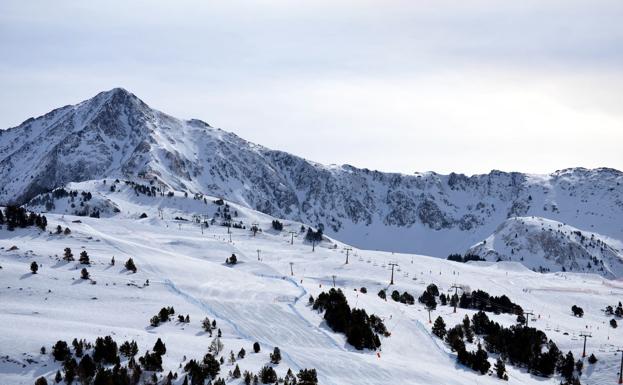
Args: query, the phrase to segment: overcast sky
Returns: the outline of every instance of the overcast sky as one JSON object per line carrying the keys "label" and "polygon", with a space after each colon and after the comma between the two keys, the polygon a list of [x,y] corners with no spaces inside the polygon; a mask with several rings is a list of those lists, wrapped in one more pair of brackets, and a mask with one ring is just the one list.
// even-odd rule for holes
{"label": "overcast sky", "polygon": [[8,128],[62,105],[73,104],[113,87],[124,87],[155,108],[181,118],[199,118],[249,140],[327,164],[348,164],[367,168],[408,173],[423,171],[481,173],[494,169],[543,173],[572,166],[623,168],[623,1],[524,0],[520,1],[321,0],[305,1],[45,1],[1,0],[0,5],[0,128]]}

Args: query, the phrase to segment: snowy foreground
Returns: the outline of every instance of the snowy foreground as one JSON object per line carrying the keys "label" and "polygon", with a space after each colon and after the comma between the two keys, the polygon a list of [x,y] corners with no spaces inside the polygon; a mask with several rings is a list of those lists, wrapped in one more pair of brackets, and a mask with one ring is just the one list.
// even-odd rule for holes
{"label": "snowy foreground", "polygon": [[[391,290],[407,291],[417,298],[428,284],[435,283],[446,294],[454,283],[486,291],[493,295],[505,294],[514,302],[536,314],[529,322],[552,338],[564,354],[570,349],[576,358],[582,355],[582,342],[577,333],[591,332],[586,349],[600,360],[593,366],[585,362],[582,384],[616,384],[620,353],[616,353],[623,331],[610,328],[602,309],[623,299],[623,282],[608,280],[596,275],[562,273],[538,274],[514,262],[464,264],[423,256],[361,250],[351,250],[347,266],[345,244],[326,240],[312,252],[311,245],[303,241],[299,223],[286,222],[282,233],[271,229],[271,217],[237,206],[246,224],[257,222],[263,231],[254,236],[248,229],[232,229],[231,240],[225,227],[214,225],[202,231],[198,224],[173,219],[181,211],[164,207],[161,220],[156,205],[146,206],[125,202],[120,215],[101,219],[48,213],[48,230],[70,227],[70,235],[53,235],[33,229],[0,230],[0,384],[33,384],[35,379],[44,375],[51,384],[59,366],[49,353],[56,340],[88,339],[110,335],[119,343],[133,339],[138,342],[140,356],[160,337],[168,348],[163,358],[164,375],[171,369],[180,375],[174,383],[182,384],[184,359],[202,359],[212,340],[200,327],[203,317],[215,319],[223,334],[224,357],[244,347],[248,355],[237,362],[241,370],[257,371],[269,362],[269,353],[278,345],[284,359],[274,368],[281,377],[288,369],[317,368],[319,384],[505,384],[493,375],[481,375],[457,364],[455,356],[443,342],[432,335],[426,309],[421,304],[407,305],[377,297],[378,290],[388,287],[391,272],[388,262],[399,263]],[[381,352],[358,351],[346,344],[344,336],[333,332],[324,324],[323,317],[308,306],[308,297],[333,287],[333,281],[346,295],[350,305],[382,316],[391,336],[382,338]],[[533,376],[508,364],[509,384],[559,384],[559,376],[548,379]],[[65,247],[70,247],[76,257],[84,249],[91,257],[90,275],[95,284],[80,278],[81,264],[61,261]],[[471,316],[475,311],[438,306],[431,317],[443,316],[448,328],[461,322],[466,313]],[[151,327],[148,320],[165,306],[175,307],[174,321]],[[488,314],[491,318],[508,326],[515,322],[515,316]],[[134,275],[126,270],[122,263],[131,256],[139,269]],[[584,318],[573,317],[570,308],[574,304],[584,308]],[[230,266],[223,263],[234,252],[240,263]],[[177,323],[177,314],[190,315],[190,323]],[[225,378],[233,366],[224,363],[219,374]],[[29,265],[34,261],[41,265],[37,274],[30,273]],[[262,352],[253,353],[252,343],[259,341]],[[228,383],[241,384],[243,379],[228,379]],[[298,232],[290,245],[290,230]],[[140,212],[148,214],[146,219],[137,219]],[[46,346],[47,355],[40,354],[41,346]],[[367,295],[359,292],[360,287],[367,287]],[[118,263],[109,265],[113,255]]]}

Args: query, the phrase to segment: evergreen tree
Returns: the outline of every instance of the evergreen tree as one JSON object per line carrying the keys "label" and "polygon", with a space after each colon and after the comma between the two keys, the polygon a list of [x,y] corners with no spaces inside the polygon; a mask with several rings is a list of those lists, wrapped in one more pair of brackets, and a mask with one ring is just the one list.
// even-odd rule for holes
{"label": "evergreen tree", "polygon": [[31,269],[32,274],[37,274],[38,268],[38,264],[34,261],[33,261],[30,266],[30,271]]}
{"label": "evergreen tree", "polygon": [[160,338],[158,338],[152,350],[153,350],[155,354],[162,355],[164,355],[166,352],[166,347],[164,343],[162,342]]}
{"label": "evergreen tree", "polygon": [[206,372],[211,378],[215,378],[218,373],[219,373],[220,369],[220,365],[219,361],[216,360],[212,354],[208,353],[204,356],[203,361],[203,366]]}
{"label": "evergreen tree", "polygon": [[164,307],[159,311],[158,316],[161,322],[165,322],[169,321],[169,317],[170,313],[168,308]]}
{"label": "evergreen tree", "polygon": [[80,254],[79,259],[79,263],[81,264],[90,265],[90,259],[86,251],[84,249]]}
{"label": "evergreen tree", "polygon": [[226,264],[228,264],[233,265],[237,263],[237,258],[235,254],[233,254],[228,258],[225,260]]}
{"label": "evergreen tree", "polygon": [[80,358],[83,356],[84,344],[82,341],[78,341],[75,337],[74,340],[72,342],[72,346],[74,347],[75,355]]}
{"label": "evergreen tree", "polygon": [[525,325],[526,323],[526,319],[524,315],[522,314],[518,314],[516,320],[516,322],[520,325]]}
{"label": "evergreen tree", "polygon": [[34,384],[37,385],[48,385],[48,383],[45,377],[39,377],[35,382]]}
{"label": "evergreen tree", "polygon": [[53,346],[52,350],[52,354],[56,362],[57,361],[64,361],[69,358],[70,358],[70,351],[66,342],[61,340],[60,340]]}
{"label": "evergreen tree", "polygon": [[89,384],[90,380],[95,374],[96,366],[89,354],[85,354],[78,365],[78,370],[77,372],[78,376],[84,384]]}
{"label": "evergreen tree", "polygon": [[250,372],[246,371],[245,371],[243,375],[243,378],[245,385],[250,385],[252,381],[252,374]]}
{"label": "evergreen tree", "polygon": [[70,248],[66,248],[64,249],[64,253],[63,260],[64,260],[68,262],[74,261],[73,255]]}
{"label": "evergreen tree", "polygon": [[241,377],[241,373],[238,365],[236,364],[234,371],[232,373],[232,377],[236,379],[240,378]]}
{"label": "evergreen tree", "polygon": [[439,296],[439,292],[438,287],[434,284],[429,284],[426,289],[426,293],[427,292],[433,296]]}
{"label": "evergreen tree", "polygon": [[136,342],[134,341],[128,342],[130,341],[125,341],[119,348],[119,352],[123,354],[125,356],[129,358],[130,357],[134,357],[138,352],[138,347]]}
{"label": "evergreen tree", "polygon": [[446,325],[442,317],[438,316],[434,322],[432,330],[433,334],[442,339],[443,339],[446,334]]}
{"label": "evergreen tree", "polygon": [[297,375],[298,379],[298,385],[318,385],[318,383],[317,374],[315,369],[301,369]]}
{"label": "evergreen tree", "polygon": [[215,337],[212,341],[209,348],[209,351],[214,353],[216,355],[221,354],[219,353],[223,350],[224,346],[219,337]]}
{"label": "evergreen tree", "polygon": [[93,385],[109,385],[113,384],[113,374],[110,370],[100,367],[97,371],[95,377],[93,381]]}
{"label": "evergreen tree", "polygon": [[397,290],[393,290],[395,291],[392,291],[391,296],[392,300],[393,300],[397,302],[400,300],[400,294]]}
{"label": "evergreen tree", "polygon": [[449,329],[446,334],[446,341],[451,348],[455,351],[465,350],[465,346],[463,340],[464,335],[462,327],[459,324],[454,327]]}
{"label": "evergreen tree", "polygon": [[240,359],[244,359],[244,358],[246,354],[246,352],[244,348],[241,348],[241,349],[238,353],[237,357]]}
{"label": "evergreen tree", "polygon": [[258,342],[254,342],[253,347],[253,349],[255,353],[259,353],[260,351],[260,344]]}
{"label": "evergreen tree", "polygon": [[137,268],[132,258],[129,258],[125,263],[125,265],[124,265],[126,269],[135,273],[137,272]]}
{"label": "evergreen tree", "polygon": [[285,385],[297,385],[297,381],[295,376],[290,368],[288,368],[288,370],[285,377],[284,376],[283,383]]}
{"label": "evergreen tree", "polygon": [[574,304],[571,308],[573,315],[577,317],[583,317],[584,313],[583,309],[582,308],[575,305]]}
{"label": "evergreen tree", "polygon": [[558,370],[562,377],[570,382],[573,377],[575,362],[573,354],[569,351],[565,357],[561,361],[558,367]]}
{"label": "evergreen tree", "polygon": [[479,343],[478,348],[474,354],[472,364],[472,368],[477,371],[480,371],[481,374],[486,374],[490,367],[490,363],[488,361],[488,356],[487,352],[483,349]]}
{"label": "evergreen tree", "polygon": [[384,290],[380,290],[378,293],[378,295],[381,299],[386,300],[386,291]]}
{"label": "evergreen tree", "polygon": [[500,358],[498,358],[494,366],[495,371],[498,378],[501,379],[508,380],[508,377],[506,373],[505,362]]}
{"label": "evergreen tree", "polygon": [[264,366],[260,371],[259,373],[259,377],[260,381],[264,384],[273,384],[277,381],[277,377],[276,373],[273,368],[268,366]]}
{"label": "evergreen tree", "polygon": [[589,364],[594,364],[598,361],[595,355],[593,354],[591,354],[588,359]]}
{"label": "evergreen tree", "polygon": [[63,365],[65,373],[65,382],[69,385],[71,385],[75,378],[77,374],[78,365],[75,359],[71,357],[71,359],[66,360]]}
{"label": "evergreen tree", "polygon": [[55,377],[55,383],[60,383],[62,380],[62,376],[60,370],[57,370]]}
{"label": "evergreen tree", "polygon": [[90,275],[87,269],[85,268],[84,267],[81,271],[81,279],[82,279],[86,280],[90,278]]}
{"label": "evergreen tree", "polygon": [[107,336],[103,338],[99,337],[96,340],[93,352],[93,360],[96,362],[101,362],[109,364],[115,364],[118,360],[117,353],[118,355],[117,343],[113,340],[111,336]]}
{"label": "evergreen tree", "polygon": [[276,366],[281,361],[281,357],[280,350],[278,347],[275,347],[273,353],[270,354],[271,363],[275,364]]}
{"label": "evergreen tree", "polygon": [[162,359],[161,355],[147,351],[144,356],[139,358],[139,361],[145,370],[150,371],[162,371]]}
{"label": "evergreen tree", "polygon": [[471,344],[474,340],[474,333],[472,329],[469,317],[466,314],[463,320],[463,328],[465,335],[465,339]]}
{"label": "evergreen tree", "polygon": [[159,326],[160,322],[160,317],[158,315],[154,315],[150,320],[150,324],[152,327],[156,327]]}
{"label": "evergreen tree", "polygon": [[208,317],[206,317],[202,322],[202,329],[203,327],[204,331],[209,332],[211,333],[212,327],[211,323]]}

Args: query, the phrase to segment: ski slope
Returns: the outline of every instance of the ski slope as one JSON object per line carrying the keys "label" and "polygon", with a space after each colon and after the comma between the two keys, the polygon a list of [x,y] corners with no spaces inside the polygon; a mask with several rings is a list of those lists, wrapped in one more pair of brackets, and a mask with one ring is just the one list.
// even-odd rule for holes
{"label": "ski slope", "polygon": [[[120,211],[118,215],[100,218],[78,217],[61,213],[47,214],[49,231],[59,225],[71,228],[71,235],[53,235],[33,229],[0,230],[0,384],[32,384],[37,377],[44,376],[51,382],[59,366],[49,355],[39,354],[43,345],[49,351],[56,340],[94,339],[109,334],[118,342],[133,339],[138,342],[140,356],[160,337],[167,346],[162,375],[171,370],[181,375],[174,384],[182,384],[182,364],[191,358],[203,358],[212,339],[200,328],[203,317],[215,319],[223,334],[224,357],[245,347],[247,357],[237,362],[241,369],[256,372],[269,362],[269,353],[278,345],[284,359],[274,368],[281,377],[288,369],[317,368],[320,384],[501,384],[495,376],[480,375],[456,363],[455,356],[443,342],[432,335],[426,309],[418,303],[410,306],[377,297],[377,291],[389,287],[390,261],[398,264],[390,290],[408,291],[417,298],[428,284],[434,283],[446,293],[454,283],[496,295],[505,294],[514,302],[536,313],[530,324],[542,330],[566,353],[570,349],[576,358],[581,355],[582,343],[577,333],[589,331],[594,335],[587,342],[587,350],[600,360],[594,365],[585,364],[582,384],[615,384],[620,356],[615,353],[622,336],[621,328],[611,329],[602,309],[623,299],[623,282],[581,273],[538,274],[514,262],[484,262],[463,264],[426,256],[353,249],[346,264],[345,244],[330,239],[314,248],[303,240],[300,223],[285,221],[282,233],[271,229],[272,217],[231,203],[244,224],[257,223],[262,230],[255,235],[248,229],[228,229],[216,224],[204,229],[192,221],[173,220],[177,216],[190,217],[197,212],[213,214],[215,205],[178,194],[173,199],[136,196],[127,191],[107,196]],[[345,337],[330,330],[320,315],[309,307],[307,299],[333,287],[333,279],[353,306],[381,316],[392,335],[382,339],[381,352],[357,351],[345,342]],[[173,306],[178,314],[190,314],[190,324],[168,322],[154,328],[148,320],[164,306]],[[87,250],[92,264],[88,269],[95,284],[80,278],[81,264],[61,260],[64,247],[70,247],[76,259],[81,250]],[[540,379],[508,364],[509,384],[558,384],[560,378]],[[431,317],[442,316],[450,328],[475,311],[438,306]],[[488,314],[493,319],[508,326],[515,322],[515,316]],[[122,263],[131,256],[139,269],[135,275],[125,270]],[[584,319],[573,317],[569,308],[575,304],[585,309]],[[230,267],[223,262],[234,252],[240,263]],[[32,260],[41,264],[37,275],[29,273]],[[258,340],[262,351],[254,355],[251,345]],[[220,375],[224,377],[233,366],[222,364]],[[297,232],[291,245],[290,230]],[[228,383],[239,384],[243,381],[228,379]],[[140,213],[147,213],[147,218],[139,219]],[[368,294],[357,291],[366,286]],[[114,255],[117,264],[109,263]]]}

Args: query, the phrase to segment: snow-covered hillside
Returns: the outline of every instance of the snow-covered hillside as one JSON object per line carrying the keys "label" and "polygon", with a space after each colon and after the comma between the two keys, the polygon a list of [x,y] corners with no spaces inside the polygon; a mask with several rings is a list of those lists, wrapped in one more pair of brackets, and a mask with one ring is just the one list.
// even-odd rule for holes
{"label": "snow-covered hillside", "polygon": [[508,218],[519,216],[535,216],[549,218],[583,230],[619,240],[623,239],[623,173],[612,169],[566,169],[547,175],[533,175],[494,171],[485,175],[466,176],[461,174],[440,175],[431,172],[408,175],[359,169],[351,166],[324,166],[286,153],[265,148],[198,120],[183,121],[152,109],[132,94],[122,89],[112,89],[76,105],[62,107],[36,119],[29,119],[19,126],[0,132],[0,204],[15,202],[23,203],[39,194],[70,183],[105,178],[155,181],[155,185],[164,189],[216,196],[277,217],[290,219],[325,228],[325,232],[343,241],[365,248],[421,253],[442,257],[465,250],[486,237]]}
{"label": "snow-covered hillside", "polygon": [[[503,294],[532,314],[529,325],[543,330],[565,354],[570,349],[578,359],[583,345],[578,332],[592,332],[587,342],[588,354],[594,353],[599,360],[593,365],[584,360],[582,384],[602,384],[615,382],[619,361],[615,344],[623,337],[621,328],[612,329],[602,309],[621,300],[623,285],[595,275],[575,273],[535,273],[514,262],[458,263],[432,257],[355,249],[349,251],[349,264],[345,264],[347,245],[328,239],[315,247],[304,241],[299,222],[285,222],[282,232],[271,228],[273,218],[240,205],[229,205],[244,224],[254,223],[262,230],[254,235],[249,229],[227,228],[215,223],[206,228],[190,219],[197,210],[213,216],[225,207],[206,197],[206,201],[178,193],[171,197],[146,196],[120,181],[114,193],[104,194],[112,184],[100,180],[73,185],[77,190],[91,187],[92,199],[120,210],[114,216],[78,217],[62,213],[62,199],[55,203],[58,214],[47,213],[49,233],[29,228],[12,231],[0,228],[0,304],[0,384],[31,384],[42,375],[51,383],[61,365],[50,356],[50,349],[59,340],[85,339],[92,342],[96,337],[110,335],[117,341],[136,340],[141,356],[160,338],[166,345],[162,373],[157,373],[159,384],[170,370],[179,374],[173,385],[182,384],[185,364],[191,359],[202,359],[212,340],[200,325],[206,315],[221,329],[224,361],[218,374],[230,384],[242,384],[242,380],[226,376],[236,366],[255,373],[265,365],[273,366],[282,378],[288,369],[316,368],[320,384],[559,384],[559,376],[543,379],[507,362],[509,381],[504,383],[494,375],[482,375],[456,363],[456,356],[443,341],[432,335],[426,309],[419,303],[408,305],[376,296],[380,289],[406,291],[417,297],[433,282],[443,294],[453,292],[452,285],[459,284],[465,292],[481,289],[498,296]],[[355,350],[341,334],[333,332],[306,300],[335,285],[343,291],[350,305],[381,316],[391,335],[381,338],[381,351]],[[442,316],[449,328],[461,322],[465,315],[472,316],[475,310],[438,305],[431,318]],[[63,250],[69,246],[75,255],[87,250],[91,260],[89,281],[80,278],[81,263],[62,261]],[[175,320],[152,327],[149,318],[168,305],[175,308]],[[487,313],[490,318],[506,326],[515,324],[515,315]],[[269,354],[278,345],[283,358],[278,365],[271,365]],[[123,262],[132,256],[139,270],[134,274],[123,268]],[[229,351],[236,353],[244,347],[247,356],[228,364]],[[584,318],[573,317],[570,309],[573,304],[584,308]],[[399,264],[394,273],[395,285],[387,287],[391,273],[389,262]],[[239,258],[236,266],[223,263],[233,253]],[[178,314],[189,315],[190,323],[176,322]],[[72,230],[69,234],[55,234],[56,226]],[[29,267],[33,261],[39,266],[37,274],[31,274]],[[261,346],[260,353],[253,353],[252,344],[257,341]],[[488,360],[493,364],[497,355],[491,354]],[[117,264],[109,264],[114,255]]]}
{"label": "snow-covered hillside", "polygon": [[623,254],[619,248],[621,243],[603,237],[598,234],[586,232],[559,222],[536,217],[515,217],[507,220],[497,228],[494,233],[468,250],[466,254],[477,255],[490,261],[518,261],[528,267],[537,271],[560,271],[592,272],[609,277],[623,277]]}

